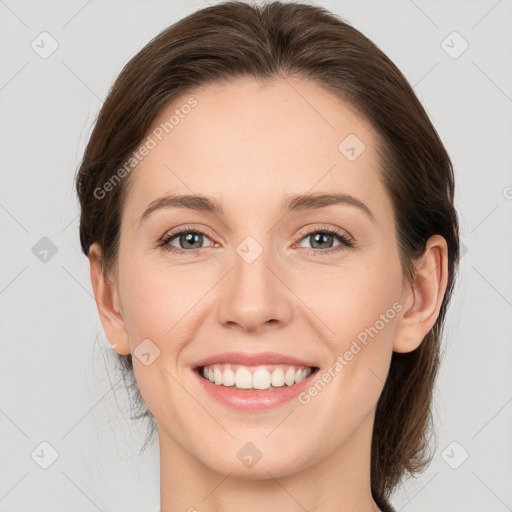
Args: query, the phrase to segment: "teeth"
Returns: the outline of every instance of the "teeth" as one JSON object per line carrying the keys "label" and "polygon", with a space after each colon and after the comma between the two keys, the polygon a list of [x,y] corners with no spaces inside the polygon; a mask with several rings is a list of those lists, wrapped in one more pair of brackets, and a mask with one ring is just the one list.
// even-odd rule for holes
{"label": "teeth", "polygon": [[285,381],[286,385],[290,386],[294,384],[295,380],[295,369],[294,367],[290,367],[286,372],[285,377]]}
{"label": "teeth", "polygon": [[226,369],[223,374],[222,383],[222,385],[226,386],[230,386],[234,385],[236,381],[234,372],[230,369]]}
{"label": "teeth", "polygon": [[221,385],[223,380],[223,376],[220,370],[216,367],[214,369],[214,380],[215,384],[220,385]]}
{"label": "teeth", "polygon": [[217,385],[247,390],[267,390],[287,386],[291,386],[301,382],[307,378],[311,373],[312,369],[308,367],[298,367],[287,365],[270,365],[255,367],[248,367],[240,365],[222,364],[217,364],[203,367],[202,374],[204,378]]}
{"label": "teeth", "polygon": [[239,389],[250,389],[252,386],[252,378],[251,374],[248,369],[244,368],[239,368],[236,373],[235,380],[235,386]]}
{"label": "teeth", "polygon": [[284,378],[284,374],[282,369],[279,368],[275,370],[272,373],[271,383],[273,387],[280,387],[284,386],[285,381]]}
{"label": "teeth", "polygon": [[260,389],[261,390],[270,388],[271,382],[271,374],[265,369],[258,369],[252,376],[252,387],[256,389]]}

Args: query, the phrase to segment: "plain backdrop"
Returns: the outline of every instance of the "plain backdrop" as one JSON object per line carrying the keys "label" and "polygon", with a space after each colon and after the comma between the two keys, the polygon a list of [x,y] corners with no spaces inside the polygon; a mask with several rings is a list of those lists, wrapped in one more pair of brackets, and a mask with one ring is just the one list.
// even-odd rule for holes
{"label": "plain backdrop", "polygon": [[[87,258],[79,251],[78,214],[73,178],[102,100],[125,63],[157,33],[183,16],[215,2],[70,0],[62,1],[0,0],[0,233],[0,511],[18,512],[95,511],[157,511],[159,507],[158,441],[142,455],[138,454],[145,435],[145,425],[129,420],[126,397],[104,336],[91,292]],[[433,462],[425,473],[404,483],[391,500],[398,511],[498,512],[512,510],[512,270],[512,65],[512,4],[511,0],[451,1],[398,0],[394,1],[318,1],[366,34],[394,61],[414,87],[453,159],[456,177],[456,203],[460,217],[463,255],[456,291],[448,315],[443,345],[446,351],[436,390],[435,415],[437,439]]]}

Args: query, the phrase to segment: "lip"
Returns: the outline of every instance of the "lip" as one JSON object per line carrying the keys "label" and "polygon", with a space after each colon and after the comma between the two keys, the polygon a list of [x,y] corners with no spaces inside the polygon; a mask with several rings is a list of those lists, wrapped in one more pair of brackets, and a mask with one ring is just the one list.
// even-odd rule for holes
{"label": "lip", "polygon": [[[206,358],[196,363],[193,367],[192,372],[202,389],[211,397],[217,401],[233,409],[244,411],[261,411],[274,408],[292,400],[311,385],[313,379],[320,369],[309,362],[292,357],[276,353],[266,352],[255,354],[236,352],[228,352]],[[255,366],[269,364],[286,364],[301,367],[312,367],[312,372],[306,379],[299,383],[267,391],[255,390],[243,390],[232,387],[217,385],[204,378],[201,374],[202,367],[222,363],[238,364],[246,366]]]}
{"label": "lip", "polygon": [[247,366],[255,366],[269,364],[285,364],[297,366],[316,368],[315,364],[289,356],[272,352],[252,353],[234,352],[227,352],[220,354],[214,355],[197,362],[193,366],[194,369],[205,366],[224,363],[237,364]]}
{"label": "lip", "polygon": [[210,396],[228,407],[244,411],[260,411],[270,409],[283,404],[295,398],[309,386],[311,385],[313,376],[314,378],[320,369],[316,368],[306,379],[299,383],[291,386],[285,386],[275,389],[267,391],[241,390],[234,387],[228,387],[214,384],[200,375],[198,369],[192,372],[202,387]]}

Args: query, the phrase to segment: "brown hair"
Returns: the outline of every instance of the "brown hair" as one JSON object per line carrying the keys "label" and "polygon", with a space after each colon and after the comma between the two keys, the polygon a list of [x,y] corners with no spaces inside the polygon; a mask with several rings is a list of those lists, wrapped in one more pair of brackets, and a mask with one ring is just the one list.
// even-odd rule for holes
{"label": "brown hair", "polygon": [[[412,279],[415,259],[422,255],[429,237],[437,233],[446,239],[449,253],[447,288],[436,323],[417,349],[409,353],[393,353],[390,370],[377,406],[371,449],[371,485],[381,496],[388,497],[406,472],[413,473],[422,470],[430,461],[427,451],[433,389],[440,359],[440,341],[446,310],[451,296],[459,258],[458,221],[453,203],[454,181],[451,161],[437,133],[407,80],[387,56],[370,40],[343,20],[321,7],[297,3],[274,2],[259,6],[233,1],[202,9],[182,19],[165,30],[144,47],[124,68],[115,82],[99,114],[76,177],[76,184],[81,207],[80,240],[85,255],[92,243],[97,242],[102,248],[105,277],[117,261],[120,222],[130,174],[100,199],[97,192],[130,157],[147,135],[157,115],[178,96],[210,83],[225,84],[231,79],[247,77],[263,80],[294,76],[312,81],[350,104],[369,120],[376,132],[382,159],[381,177],[392,199],[400,257],[406,278]],[[131,355],[119,357],[126,370],[133,375]],[[137,400],[143,405],[143,399],[135,388]],[[146,408],[144,416],[152,415]]]}

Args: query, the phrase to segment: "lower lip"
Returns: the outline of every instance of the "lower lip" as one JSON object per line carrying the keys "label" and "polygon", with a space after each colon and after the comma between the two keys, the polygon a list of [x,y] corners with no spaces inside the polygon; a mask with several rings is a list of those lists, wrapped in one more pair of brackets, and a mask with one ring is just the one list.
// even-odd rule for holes
{"label": "lower lip", "polygon": [[311,384],[312,378],[317,374],[318,370],[313,371],[306,379],[299,383],[291,386],[285,386],[268,391],[240,390],[235,387],[228,387],[215,384],[200,376],[197,370],[192,371],[207,393],[215,399],[222,403],[238,410],[253,411],[259,411],[273,408],[278,406],[295,398]]}

